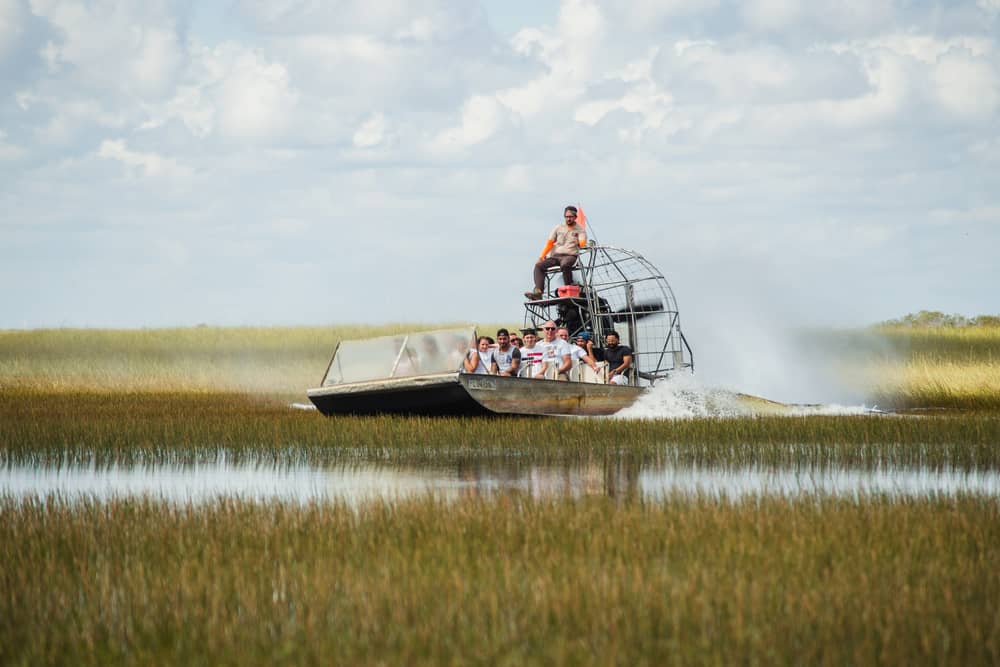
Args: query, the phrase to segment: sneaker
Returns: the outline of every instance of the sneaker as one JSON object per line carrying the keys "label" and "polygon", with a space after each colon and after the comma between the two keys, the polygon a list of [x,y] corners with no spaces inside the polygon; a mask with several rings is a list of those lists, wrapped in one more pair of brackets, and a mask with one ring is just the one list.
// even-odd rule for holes
{"label": "sneaker", "polygon": [[541,299],[542,295],[541,290],[532,290],[524,293],[525,298],[532,301]]}

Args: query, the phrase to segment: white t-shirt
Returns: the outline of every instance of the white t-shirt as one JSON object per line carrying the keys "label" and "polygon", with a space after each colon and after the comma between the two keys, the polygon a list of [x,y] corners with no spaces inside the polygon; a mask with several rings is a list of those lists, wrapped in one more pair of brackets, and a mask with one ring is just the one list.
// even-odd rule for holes
{"label": "white t-shirt", "polygon": [[536,344],[536,348],[540,348],[543,352],[543,361],[547,362],[551,365],[555,364],[558,368],[562,363],[562,357],[568,355],[572,356],[572,351],[571,346],[567,341],[557,338],[550,342],[541,341]]}
{"label": "white t-shirt", "polygon": [[469,349],[468,357],[471,359],[477,359],[473,355],[478,355],[478,364],[473,373],[478,374],[490,374],[490,370],[493,362],[494,362],[494,351],[491,347],[487,352],[482,352],[477,349]]}
{"label": "white t-shirt", "polygon": [[533,377],[540,366],[542,362],[544,353],[539,344],[537,342],[533,348],[523,347],[519,348],[521,359],[519,375],[529,377]]}
{"label": "white t-shirt", "polygon": [[498,372],[505,372],[509,371],[515,358],[520,359],[520,353],[518,348],[512,345],[510,345],[506,351],[502,351],[498,346],[494,351],[498,365]]}

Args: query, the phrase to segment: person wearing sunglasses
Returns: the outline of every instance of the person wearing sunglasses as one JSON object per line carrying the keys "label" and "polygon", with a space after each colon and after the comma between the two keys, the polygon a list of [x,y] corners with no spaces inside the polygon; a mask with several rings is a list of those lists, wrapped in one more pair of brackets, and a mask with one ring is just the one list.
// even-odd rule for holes
{"label": "person wearing sunglasses", "polygon": [[586,232],[582,226],[577,225],[578,209],[574,206],[567,206],[564,210],[564,222],[553,229],[534,268],[533,276],[534,288],[523,295],[530,300],[541,299],[547,269],[557,266],[561,268],[564,285],[574,285],[573,271],[580,249],[585,247],[587,243]]}
{"label": "person wearing sunglasses", "polygon": [[538,344],[543,352],[542,367],[538,370],[543,377],[554,376],[554,379],[563,380],[568,380],[568,373],[572,365],[572,347],[568,342],[557,337],[557,326],[555,322],[550,320],[543,325],[543,340]]}

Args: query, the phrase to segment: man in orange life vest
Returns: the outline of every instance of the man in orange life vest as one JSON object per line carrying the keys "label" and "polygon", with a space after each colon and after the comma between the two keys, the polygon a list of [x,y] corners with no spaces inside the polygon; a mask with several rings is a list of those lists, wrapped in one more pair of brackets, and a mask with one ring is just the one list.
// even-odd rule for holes
{"label": "man in orange life vest", "polygon": [[536,300],[541,298],[545,277],[545,273],[548,268],[556,266],[560,267],[565,285],[573,285],[573,268],[577,260],[579,249],[587,245],[586,232],[582,225],[577,224],[578,209],[574,206],[567,206],[564,211],[564,223],[555,227],[552,231],[537,262],[534,266],[534,290],[524,293],[525,297],[530,300]]}

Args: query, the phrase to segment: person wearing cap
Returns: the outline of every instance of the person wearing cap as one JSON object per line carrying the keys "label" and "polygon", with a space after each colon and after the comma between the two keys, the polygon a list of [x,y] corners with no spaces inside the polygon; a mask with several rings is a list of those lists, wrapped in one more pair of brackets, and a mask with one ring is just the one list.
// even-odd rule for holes
{"label": "person wearing cap", "polygon": [[564,285],[574,285],[573,269],[577,261],[579,250],[587,245],[586,231],[577,224],[578,209],[574,206],[567,206],[564,210],[564,223],[553,228],[538,260],[534,266],[534,288],[523,295],[530,300],[537,300],[541,298],[547,269],[557,266],[561,268]]}
{"label": "person wearing cap", "polygon": [[582,331],[575,337],[575,343],[584,349],[588,355],[596,361],[600,361],[598,354],[593,345],[592,334],[588,331]]}
{"label": "person wearing cap", "polygon": [[504,376],[516,376],[518,373],[521,357],[519,349],[511,343],[510,335],[506,328],[502,328],[497,331],[496,337],[497,343],[497,347],[495,351],[495,356],[498,366],[498,374]]}
{"label": "person wearing cap", "polygon": [[[576,344],[571,346],[571,356],[574,366],[578,363],[586,363],[595,373],[599,373],[599,369],[596,361],[587,346],[590,337],[588,332],[582,332],[576,339]],[[558,337],[569,342],[568,334],[568,329],[564,328],[560,328],[557,333]],[[586,338],[581,337],[586,336]]]}
{"label": "person wearing cap", "polygon": [[553,373],[557,380],[568,380],[568,373],[572,366],[572,346],[566,341],[556,337],[558,327],[554,321],[550,320],[543,325],[543,339],[538,345],[543,351],[543,362],[539,372],[544,378]]}

